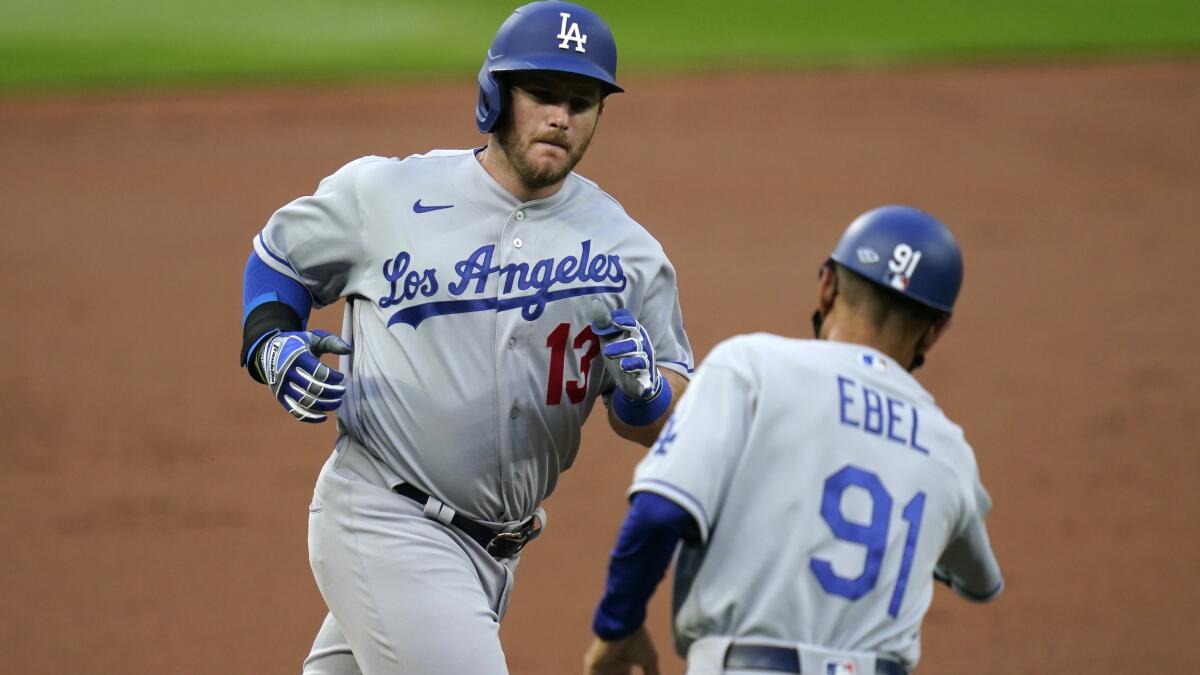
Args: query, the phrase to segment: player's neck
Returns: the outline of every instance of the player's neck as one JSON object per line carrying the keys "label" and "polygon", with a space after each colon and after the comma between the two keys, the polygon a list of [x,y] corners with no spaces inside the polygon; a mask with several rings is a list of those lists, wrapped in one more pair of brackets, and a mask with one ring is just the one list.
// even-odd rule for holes
{"label": "player's neck", "polygon": [[899,339],[892,333],[879,331],[864,318],[847,316],[834,318],[831,314],[828,329],[825,333],[826,340],[862,345],[873,348],[906,367],[913,361],[916,347],[905,340]]}
{"label": "player's neck", "polygon": [[550,185],[534,188],[529,187],[523,182],[508,156],[495,140],[494,135],[485,149],[475,155],[486,172],[503,188],[523,203],[551,196],[560,190],[566,178]]}

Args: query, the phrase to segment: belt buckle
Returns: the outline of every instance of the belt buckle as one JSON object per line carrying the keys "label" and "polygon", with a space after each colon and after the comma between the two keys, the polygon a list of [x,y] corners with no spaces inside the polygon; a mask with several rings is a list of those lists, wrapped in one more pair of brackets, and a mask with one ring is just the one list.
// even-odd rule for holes
{"label": "belt buckle", "polygon": [[530,542],[538,537],[541,532],[541,526],[535,526],[536,517],[532,517],[517,530],[510,532],[503,532],[496,534],[486,546],[487,553],[498,560],[511,558],[515,556]]}

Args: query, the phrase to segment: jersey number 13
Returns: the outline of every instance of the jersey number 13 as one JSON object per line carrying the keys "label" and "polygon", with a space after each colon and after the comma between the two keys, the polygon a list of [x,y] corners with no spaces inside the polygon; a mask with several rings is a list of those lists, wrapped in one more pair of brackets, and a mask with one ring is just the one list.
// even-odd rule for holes
{"label": "jersey number 13", "polygon": [[[564,391],[571,404],[577,404],[583,401],[587,392],[591,366],[594,358],[601,352],[600,340],[589,324],[571,339],[571,324],[562,322],[547,337],[546,345],[551,351],[547,385],[546,405],[561,405]],[[564,381],[564,374],[568,353],[575,355],[573,350],[580,350],[586,347],[586,351],[579,360],[578,370],[582,377],[581,381],[572,379]]]}
{"label": "jersey number 13", "polygon": [[[810,567],[825,592],[855,601],[875,588],[886,551],[893,504],[893,499],[875,473],[853,465],[847,465],[827,478],[824,485],[821,507],[821,514],[836,539],[861,545],[867,549],[863,571],[857,577],[843,577],[836,573],[829,561],[815,557],[810,562]],[[919,492],[903,507],[902,516],[908,525],[898,578],[889,604],[888,613],[895,619],[898,615],[910,573],[921,523],[926,496],[924,492]],[[843,515],[841,505],[844,492],[853,485],[864,490],[871,496],[871,518],[868,524],[852,523]]]}

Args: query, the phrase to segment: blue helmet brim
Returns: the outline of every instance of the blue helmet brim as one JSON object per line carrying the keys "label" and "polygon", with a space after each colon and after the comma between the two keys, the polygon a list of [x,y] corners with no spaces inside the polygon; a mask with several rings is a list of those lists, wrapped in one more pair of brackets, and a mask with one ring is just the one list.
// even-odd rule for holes
{"label": "blue helmet brim", "polygon": [[606,93],[621,93],[625,90],[615,83],[604,69],[590,61],[579,59],[567,54],[551,53],[535,53],[513,58],[501,58],[486,68],[493,74],[505,72],[540,71],[562,72],[584,76],[598,81],[604,86]]}

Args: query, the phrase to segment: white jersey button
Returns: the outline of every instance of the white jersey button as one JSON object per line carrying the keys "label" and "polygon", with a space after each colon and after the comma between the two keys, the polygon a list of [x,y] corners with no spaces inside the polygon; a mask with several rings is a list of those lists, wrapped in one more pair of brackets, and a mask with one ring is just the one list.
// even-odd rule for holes
{"label": "white jersey button", "polygon": [[517,338],[515,337],[510,337],[508,344],[510,348],[515,346],[517,342]]}
{"label": "white jersey button", "polygon": [[519,416],[520,412],[518,406],[513,406],[510,412],[510,418],[515,419]]}
{"label": "white jersey button", "polygon": [[521,221],[525,220],[525,214],[523,210],[518,210],[515,215],[516,220]]}
{"label": "white jersey button", "polygon": [[518,237],[514,239],[513,244],[515,248],[522,248],[523,244],[523,243],[522,239]]}

